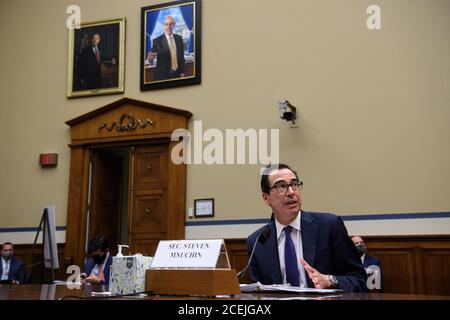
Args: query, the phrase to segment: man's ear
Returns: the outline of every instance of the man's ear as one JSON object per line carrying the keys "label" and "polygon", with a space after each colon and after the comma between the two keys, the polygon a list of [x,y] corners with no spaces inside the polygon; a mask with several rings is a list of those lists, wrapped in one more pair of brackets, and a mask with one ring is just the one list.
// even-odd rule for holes
{"label": "man's ear", "polygon": [[268,205],[270,205],[269,195],[267,193],[263,192],[262,195],[263,201]]}

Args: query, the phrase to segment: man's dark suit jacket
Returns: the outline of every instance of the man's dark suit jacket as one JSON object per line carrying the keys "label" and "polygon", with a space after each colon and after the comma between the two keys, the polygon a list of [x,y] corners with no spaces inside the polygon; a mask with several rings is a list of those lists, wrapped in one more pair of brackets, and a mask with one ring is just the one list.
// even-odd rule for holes
{"label": "man's dark suit jacket", "polygon": [[381,261],[377,258],[366,255],[365,255],[363,264],[365,269],[372,265],[375,265],[381,268]]}
{"label": "man's dark suit jacket", "polygon": [[[100,283],[101,284],[107,284],[109,283],[110,273],[110,268],[112,264],[113,258],[112,254],[110,253],[103,269],[105,279],[104,283],[102,280]],[[93,268],[94,268],[95,264],[92,258],[91,258],[86,261],[84,271],[88,277],[89,277],[91,273]]]}
{"label": "man's dark suit jacket", "polygon": [[185,66],[184,47],[183,40],[181,36],[176,34],[173,34],[177,52],[177,57],[178,69],[175,73],[171,73],[171,56],[168,42],[165,34],[163,33],[162,35],[154,39],[153,42],[152,52],[157,52],[157,62],[155,70],[155,80],[162,80],[169,79],[174,77],[178,77],[185,72]]}
{"label": "man's dark suit jacket", "polygon": [[[301,211],[301,226],[300,224],[304,260],[311,266],[323,274],[330,275],[335,275],[339,283],[339,288],[345,291],[367,291],[366,274],[355,246],[348,236],[347,231],[341,217],[324,213],[310,213]],[[264,241],[258,241],[250,267],[250,276],[253,282],[259,281],[263,284],[282,284],[282,279],[279,261],[276,226],[273,221],[266,225],[270,232]],[[265,226],[248,237],[247,241],[249,256],[259,234],[263,231]],[[308,287],[315,287],[305,271]]]}
{"label": "man's dark suit jacket", "polygon": [[80,55],[79,64],[79,71],[80,77],[83,81],[81,87],[85,90],[92,89],[96,89],[100,88],[101,84],[101,53],[99,50],[100,62],[97,60],[96,56],[93,51],[93,47],[90,45],[83,49]]}
{"label": "man's dark suit jacket", "polygon": [[[23,263],[21,260],[14,257],[12,257],[10,262],[10,266],[8,280],[13,280],[17,281],[21,284],[24,284],[26,281],[26,274]],[[3,264],[1,258],[0,261],[0,278],[3,273]]]}

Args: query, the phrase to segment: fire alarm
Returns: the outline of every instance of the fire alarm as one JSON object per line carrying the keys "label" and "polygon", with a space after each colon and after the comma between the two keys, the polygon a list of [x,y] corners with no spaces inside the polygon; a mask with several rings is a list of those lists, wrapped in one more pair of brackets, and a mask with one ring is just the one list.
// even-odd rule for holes
{"label": "fire alarm", "polygon": [[41,166],[42,167],[53,167],[57,166],[58,154],[56,153],[43,153],[45,154],[40,154],[39,159],[39,163]]}

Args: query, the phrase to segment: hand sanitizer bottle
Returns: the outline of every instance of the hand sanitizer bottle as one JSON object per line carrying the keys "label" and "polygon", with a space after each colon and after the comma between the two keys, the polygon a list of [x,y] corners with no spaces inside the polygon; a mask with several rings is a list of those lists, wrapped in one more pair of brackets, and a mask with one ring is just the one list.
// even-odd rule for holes
{"label": "hand sanitizer bottle", "polygon": [[122,250],[123,247],[129,248],[129,246],[127,245],[120,245],[119,243],[118,248],[118,252],[116,256],[114,257],[123,257]]}

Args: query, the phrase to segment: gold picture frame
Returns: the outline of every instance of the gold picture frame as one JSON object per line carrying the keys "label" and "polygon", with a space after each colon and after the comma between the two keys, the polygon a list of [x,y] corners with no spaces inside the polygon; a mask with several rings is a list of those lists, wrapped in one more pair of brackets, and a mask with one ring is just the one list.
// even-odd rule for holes
{"label": "gold picture frame", "polygon": [[126,18],[121,18],[82,23],[79,28],[72,28],[69,32],[69,48],[67,90],[67,97],[70,98],[111,94],[123,93],[125,88],[125,36]]}

